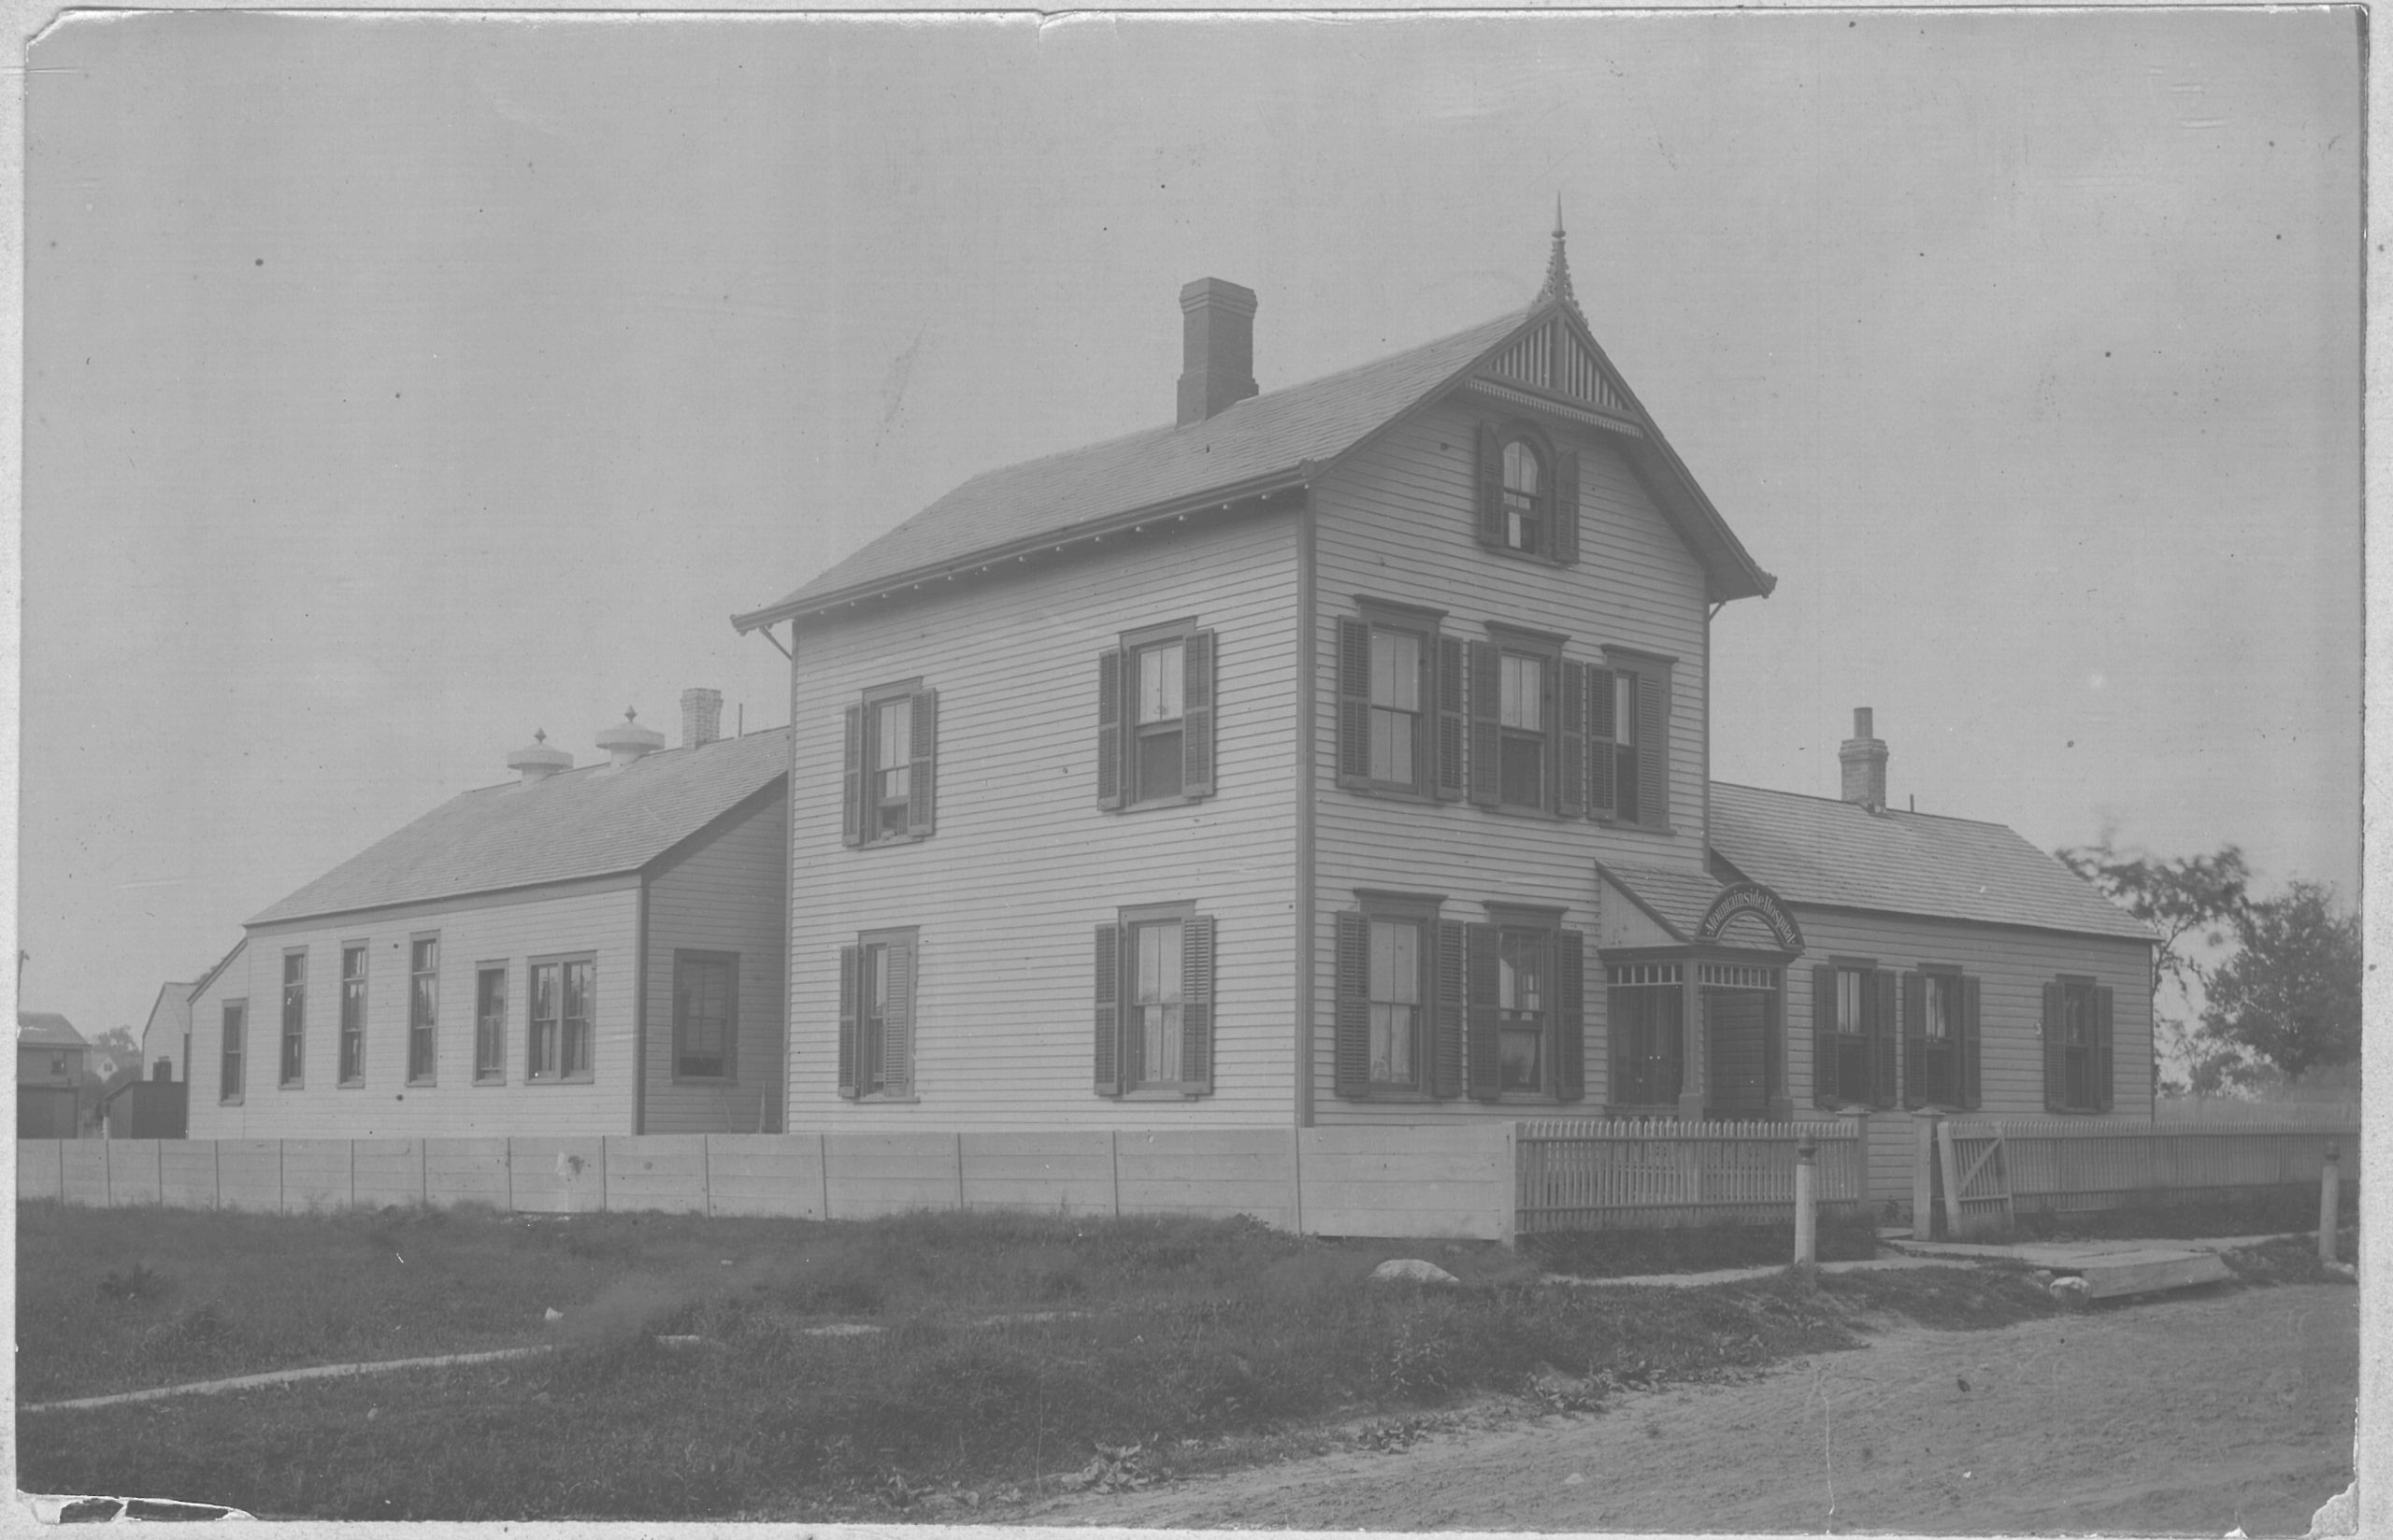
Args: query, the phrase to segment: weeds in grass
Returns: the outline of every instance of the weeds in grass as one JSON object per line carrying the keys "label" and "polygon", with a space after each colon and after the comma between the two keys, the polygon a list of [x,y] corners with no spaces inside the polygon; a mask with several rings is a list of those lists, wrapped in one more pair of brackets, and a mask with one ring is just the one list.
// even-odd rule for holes
{"label": "weeds in grass", "polygon": [[[1530,1233],[1520,1238],[1520,1252],[1551,1272],[1594,1278],[1787,1265],[1795,1251],[1792,1222],[1771,1225],[1722,1224]],[[1852,1212],[1825,1211],[1818,1217],[1817,1246],[1820,1261],[1867,1260],[1875,1255],[1878,1217],[1870,1210]]]}
{"label": "weeds in grass", "polygon": [[163,1276],[141,1262],[136,1262],[128,1269],[109,1270],[102,1275],[95,1290],[99,1298],[105,1302],[122,1304],[159,1297],[165,1291],[166,1284]]}

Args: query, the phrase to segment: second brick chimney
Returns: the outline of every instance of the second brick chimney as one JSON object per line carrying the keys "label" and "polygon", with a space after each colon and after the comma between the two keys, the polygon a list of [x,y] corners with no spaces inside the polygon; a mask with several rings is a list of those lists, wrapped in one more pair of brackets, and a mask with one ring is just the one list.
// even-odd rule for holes
{"label": "second brick chimney", "polygon": [[1224,279],[1206,278],[1185,284],[1180,296],[1183,316],[1184,370],[1178,382],[1178,423],[1183,425],[1202,421],[1259,392],[1253,375],[1253,320],[1258,305],[1254,292]]}
{"label": "second brick chimney", "polygon": [[709,688],[693,688],[683,691],[681,699],[682,717],[682,748],[695,749],[716,741],[721,737],[720,723],[723,696],[720,691]]}
{"label": "second brick chimney", "polygon": [[1872,813],[1883,811],[1886,803],[1886,765],[1889,752],[1886,744],[1873,735],[1873,712],[1869,706],[1855,709],[1854,735],[1840,746],[1839,758],[1841,769],[1841,801],[1857,804]]}

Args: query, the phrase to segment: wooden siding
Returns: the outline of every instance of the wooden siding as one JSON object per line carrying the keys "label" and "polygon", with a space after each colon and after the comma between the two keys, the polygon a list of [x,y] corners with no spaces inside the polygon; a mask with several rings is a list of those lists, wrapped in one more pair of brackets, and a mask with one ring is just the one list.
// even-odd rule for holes
{"label": "wooden siding", "polygon": [[[1314,1115],[1322,1123],[1508,1119],[1600,1108],[1608,1082],[1594,862],[1703,869],[1707,608],[1700,565],[1654,506],[1606,434],[1547,424],[1558,446],[1579,451],[1580,562],[1560,567],[1488,551],[1475,540],[1473,473],[1480,410],[1460,404],[1431,408],[1397,427],[1315,488],[1318,526],[1314,734],[1316,802]],[[1497,813],[1462,802],[1432,803],[1360,794],[1337,788],[1336,619],[1354,613],[1357,593],[1445,610],[1444,635],[1483,640],[1489,620],[1568,635],[1564,656],[1601,664],[1606,645],[1674,657],[1670,678],[1669,832]],[[1587,933],[1585,1101],[1366,1103],[1331,1095],[1335,984],[1329,960],[1336,912],[1354,906],[1358,886],[1445,894],[1444,918],[1482,921],[1485,900],[1562,906],[1564,926]]]}
{"label": "wooden siding", "polygon": [[[989,1130],[1283,1123],[1292,1119],[1297,563],[1293,514],[1270,514],[1217,525],[1196,521],[898,605],[859,607],[855,619],[799,635],[792,700],[790,1021],[788,1128],[798,1131]],[[1092,1088],[1092,934],[1125,905],[1186,901],[1217,922],[1213,1092],[1199,1099],[1162,1102],[1102,1098]],[[1124,632],[1187,617],[1217,634],[1216,794],[1199,801],[1121,811],[1100,809],[1096,792],[1097,659]],[[841,845],[843,713],[869,687],[916,677],[939,692],[936,832],[922,840],[849,848]],[[854,1101],[837,1095],[838,950],[864,931],[917,926],[912,1101]]]}
{"label": "wooden siding", "polygon": [[[714,828],[652,875],[648,893],[647,1039],[642,1134],[770,1133],[780,1127],[787,886],[786,793],[778,791]],[[675,952],[681,948],[737,954],[737,1041],[732,1079],[678,1082],[674,1076]]]}
{"label": "wooden siding", "polygon": [[[244,952],[193,1004],[190,1128],[193,1139],[289,1139],[625,1132],[632,1128],[637,891],[633,878],[611,885],[580,884],[557,897],[528,893],[264,928],[251,934]],[[592,1080],[586,1083],[525,1082],[528,958],[578,951],[596,954]],[[410,939],[434,931],[440,938],[436,1083],[407,1084]],[[505,1085],[474,1083],[477,975],[485,961],[509,964],[509,1014]],[[337,1086],[341,948],[361,941],[368,947],[364,1086]],[[296,1090],[278,1087],[282,958],[287,946],[308,947],[308,995],[304,1084]],[[224,1105],[218,1097],[222,1003],[237,997],[249,1000],[245,1093],[240,1105]]]}
{"label": "wooden siding", "polygon": [[[1788,1081],[1797,1117],[1830,1117],[1813,1106],[1811,966],[1834,957],[1869,958],[1884,970],[1911,971],[1927,962],[1955,965],[1981,981],[1980,1052],[1982,1105],[1970,1115],[1987,1119],[2045,1116],[2042,1048],[2042,987],[2062,973],[2091,976],[2114,990],[2114,1111],[2109,1115],[2071,1114],[2072,1120],[2146,1121],[2152,1114],[2152,1041],[2149,947],[2140,942],[1956,921],[1797,905],[1792,906],[1810,950],[1788,968],[1785,1018]],[[1909,1203],[1918,1120],[1899,1107],[1869,1116],[1870,1198]]]}

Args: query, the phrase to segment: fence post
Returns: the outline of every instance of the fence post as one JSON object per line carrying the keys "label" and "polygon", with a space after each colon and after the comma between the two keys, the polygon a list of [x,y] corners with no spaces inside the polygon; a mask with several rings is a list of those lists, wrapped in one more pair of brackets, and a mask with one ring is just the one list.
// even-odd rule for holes
{"label": "fence post", "polygon": [[1119,1171],[1118,1142],[1118,1130],[1108,1130],[1109,1152],[1109,1184],[1112,1217],[1118,1219],[1122,1214]]}
{"label": "fence post", "polygon": [[1933,1238],[1935,1134],[1940,1119],[1940,1113],[1934,1108],[1923,1108],[1913,1112],[1916,1138],[1912,1184],[1913,1240],[1925,1242]]}
{"label": "fence post", "polygon": [[2330,1143],[2327,1146],[2320,1178],[2319,1228],[2317,1245],[2319,1261],[2331,1264],[2336,1262],[2336,1244],[2340,1217],[2340,1193],[2339,1146]]}
{"label": "fence post", "polygon": [[1803,1268],[1816,1266],[1817,1257],[1815,1188],[1816,1167],[1816,1148],[1812,1135],[1806,1133],[1798,1148],[1795,1178],[1795,1265]]}

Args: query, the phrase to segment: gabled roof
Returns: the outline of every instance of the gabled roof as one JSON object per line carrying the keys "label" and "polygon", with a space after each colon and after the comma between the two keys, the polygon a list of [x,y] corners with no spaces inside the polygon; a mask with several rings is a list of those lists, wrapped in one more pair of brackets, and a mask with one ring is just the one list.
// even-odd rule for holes
{"label": "gabled roof", "polygon": [[[1161,427],[996,470],[974,478],[773,605],[732,618],[741,631],[1014,555],[1186,506],[1235,500],[1305,485],[1328,464],[1467,377],[1527,331],[1559,314],[1583,337],[1586,332],[1566,292],[1458,333],[1338,374],[1248,398],[1196,422]],[[1627,451],[1674,524],[1711,570],[1715,599],[1766,594],[1776,580],[1757,567],[1623,385],[1637,435],[1625,440]]]}
{"label": "gabled roof", "polygon": [[90,1045],[65,1017],[58,1013],[23,1011],[18,1013],[19,1030],[19,1047],[23,1048],[86,1048]]}
{"label": "gabled roof", "polygon": [[1598,861],[1596,865],[1608,880],[1682,942],[1692,942],[1704,914],[1723,891],[1723,884],[1707,873],[1669,868],[1638,866]]}
{"label": "gabled roof", "polygon": [[787,774],[790,731],[781,727],[691,749],[657,751],[622,767],[600,764],[560,773],[535,784],[508,784],[464,792],[251,919],[250,925],[637,872]]}
{"label": "gabled roof", "polygon": [[197,996],[218,978],[241,954],[247,944],[247,935],[236,942],[223,957],[189,988],[186,1004],[195,1003]]}
{"label": "gabled roof", "polygon": [[1986,922],[2144,941],[2156,938],[2148,927],[2107,900],[2046,852],[2001,824],[1888,809],[1874,814],[1854,803],[1716,782],[1711,788],[1710,843],[1742,876],[1770,887],[1789,903]]}

